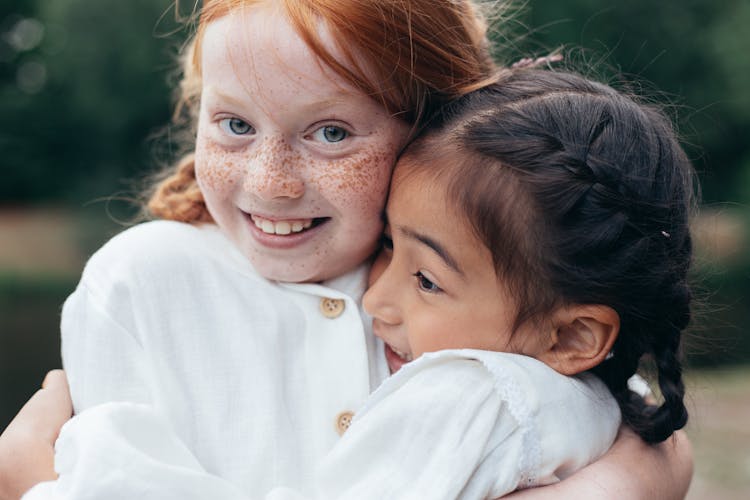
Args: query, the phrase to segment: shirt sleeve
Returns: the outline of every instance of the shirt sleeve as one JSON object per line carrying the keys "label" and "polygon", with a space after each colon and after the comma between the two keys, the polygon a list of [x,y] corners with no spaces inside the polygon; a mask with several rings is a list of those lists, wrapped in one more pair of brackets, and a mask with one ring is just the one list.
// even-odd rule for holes
{"label": "shirt sleeve", "polygon": [[[419,498],[442,499],[497,498],[529,484],[529,473],[539,469],[532,450],[539,450],[540,438],[525,400],[534,397],[523,379],[474,359],[448,355],[424,356],[384,382],[359,412],[351,426],[320,466],[314,486],[308,491],[299,491],[279,485],[264,496],[265,500],[345,499],[378,500],[385,498],[392,500]],[[112,499],[196,500],[210,498],[237,500],[247,498],[236,486],[206,471],[163,419],[147,405],[128,403],[108,403],[85,411],[72,419],[63,428],[56,446],[56,468],[59,480],[38,485],[25,495],[23,500]],[[569,458],[563,452],[561,457],[548,457],[549,467],[555,469]]]}
{"label": "shirt sleeve", "polygon": [[518,421],[509,413],[507,403],[496,387],[496,380],[480,362],[468,359],[427,359],[423,357],[404,368],[376,391],[341,440],[321,466],[316,494],[318,498],[398,499],[405,498],[453,499],[464,498],[494,498],[517,489],[522,477],[521,463],[525,463],[523,430]]}
{"label": "shirt sleeve", "polygon": [[150,283],[158,283],[160,277],[151,271],[161,263],[155,258],[141,256],[148,253],[137,251],[141,240],[128,234],[107,244],[92,257],[77,288],[64,304],[61,323],[63,364],[67,374],[76,415],[63,428],[55,446],[55,467],[59,475],[58,480],[39,484],[26,493],[24,499],[131,499],[136,498],[169,499],[244,498],[234,485],[204,469],[167,419],[159,411],[150,388],[154,375],[147,342],[142,336],[141,326],[144,309],[156,310],[160,296],[151,293]]}
{"label": "shirt sleeve", "polygon": [[164,420],[147,405],[128,403],[107,403],[84,411],[65,424],[56,445],[55,468],[59,475],[57,480],[38,484],[23,496],[23,500],[61,500],[65,499],[86,500],[131,500],[135,499],[154,500],[203,500],[213,498],[225,500],[247,500],[243,493],[230,483],[205,471]]}
{"label": "shirt sleeve", "polygon": [[150,403],[150,397],[148,392],[145,353],[134,332],[129,330],[119,321],[112,317],[107,308],[107,303],[122,303],[119,314],[127,314],[128,302],[122,297],[124,290],[112,290],[108,297],[97,296],[83,280],[74,293],[66,300],[63,310],[61,323],[63,364],[69,381],[75,412],[103,403],[113,401],[127,401],[141,403]]}
{"label": "shirt sleeve", "polygon": [[[313,491],[297,491],[279,486],[265,496],[265,500],[340,499],[388,499],[425,498],[436,499],[493,498],[516,489],[521,478],[519,467],[524,450],[518,423],[506,410],[506,403],[494,388],[494,381],[480,363],[470,360],[451,360],[446,362],[420,364],[389,380],[376,392],[341,440],[321,465]],[[175,499],[196,500],[210,498],[238,500],[247,498],[234,485],[205,471],[164,420],[147,405],[128,403],[108,403],[83,411],[64,426],[56,445],[56,468],[59,480],[38,484],[24,496],[22,500],[102,499]]]}

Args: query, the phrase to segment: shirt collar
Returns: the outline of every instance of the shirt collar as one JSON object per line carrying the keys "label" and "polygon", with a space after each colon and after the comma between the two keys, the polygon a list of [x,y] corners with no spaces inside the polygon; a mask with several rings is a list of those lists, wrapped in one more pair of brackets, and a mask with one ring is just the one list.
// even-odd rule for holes
{"label": "shirt collar", "polygon": [[325,297],[336,298],[343,298],[347,297],[359,304],[366,289],[370,266],[369,260],[367,262],[340,276],[325,281],[321,283],[279,283],[279,285],[302,292]]}

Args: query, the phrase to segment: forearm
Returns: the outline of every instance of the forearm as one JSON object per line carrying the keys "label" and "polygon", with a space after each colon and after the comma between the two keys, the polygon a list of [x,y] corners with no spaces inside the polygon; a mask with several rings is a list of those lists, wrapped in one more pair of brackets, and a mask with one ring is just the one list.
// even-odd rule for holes
{"label": "forearm", "polygon": [[71,417],[72,407],[64,375],[59,369],[48,374],[41,389],[32,397],[0,436],[0,500],[16,500],[26,491],[38,482],[51,480],[57,477],[53,466],[54,454],[53,446],[61,426]]}
{"label": "forearm", "polygon": [[604,457],[561,482],[550,486],[520,491],[509,496],[516,500],[540,500],[566,498],[578,500],[592,500],[617,498],[619,500],[676,500],[684,498],[689,487],[693,469],[692,450],[689,440],[683,431],[676,432],[673,437],[658,445],[647,445],[636,435],[628,429],[623,428],[612,448]]}
{"label": "forearm", "polygon": [[55,462],[59,480],[39,483],[24,496],[24,500],[100,499],[151,499],[178,498],[184,500],[202,500],[208,498],[219,498],[229,500],[247,500],[244,494],[230,482],[205,471],[198,461],[165,420],[153,411],[149,406],[131,403],[107,403],[87,410],[70,420],[62,430],[56,444]]}

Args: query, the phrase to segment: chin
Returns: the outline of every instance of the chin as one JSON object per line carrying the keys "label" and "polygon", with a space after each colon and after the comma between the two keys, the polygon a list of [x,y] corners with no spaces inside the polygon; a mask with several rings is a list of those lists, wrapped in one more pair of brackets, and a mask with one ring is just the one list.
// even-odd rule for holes
{"label": "chin", "polygon": [[313,263],[309,264],[305,263],[271,262],[264,259],[251,259],[253,266],[259,274],[266,279],[273,281],[296,283],[312,282],[321,281],[328,278],[324,277],[320,278],[319,264]]}
{"label": "chin", "polygon": [[329,255],[322,259],[318,260],[307,258],[309,254],[296,259],[290,256],[284,259],[280,259],[269,256],[247,255],[258,274],[269,280],[293,283],[320,282],[338,277],[350,271],[366,260],[369,254],[365,253],[360,258],[359,254],[346,256],[346,258],[334,258]]}

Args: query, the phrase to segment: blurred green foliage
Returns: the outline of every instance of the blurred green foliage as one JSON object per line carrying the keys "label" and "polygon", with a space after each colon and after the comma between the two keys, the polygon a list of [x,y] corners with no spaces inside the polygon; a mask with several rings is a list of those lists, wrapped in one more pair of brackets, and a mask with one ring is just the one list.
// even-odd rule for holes
{"label": "blurred green foliage", "polygon": [[[529,23],[531,27],[544,27],[534,38],[550,46],[563,43],[583,47],[593,52],[588,59],[595,62],[605,56],[604,63],[615,65],[626,77],[630,75],[642,82],[652,82],[662,94],[660,101],[671,102],[684,142],[702,176],[704,196],[706,202],[733,200],[748,202],[750,193],[742,179],[747,179],[750,163],[750,96],[747,90],[750,86],[750,39],[746,27],[750,21],[750,4],[745,0],[728,0],[721,2],[701,0],[668,1],[636,0],[615,3],[599,0],[579,0],[562,2],[531,0],[532,9]],[[654,94],[654,90],[645,90],[647,95]]]}
{"label": "blurred green foliage", "polygon": [[166,22],[157,23],[170,2],[152,0],[106,1],[66,0],[42,1],[23,0],[12,7],[5,5],[0,13],[0,67],[0,143],[4,180],[0,185],[0,200],[22,202],[61,201],[73,204],[113,193],[124,185],[119,182],[143,171],[151,162],[147,136],[168,122],[170,113],[169,90],[166,83],[179,40],[158,35],[174,28]]}
{"label": "blurred green foliage", "polygon": [[[77,0],[14,0],[13,4],[0,6],[0,144],[4,177],[0,190],[0,200],[26,202],[57,200],[73,203],[114,193],[128,184],[121,182],[154,166],[147,137],[168,123],[170,111],[168,76],[175,68],[174,57],[184,35],[175,22],[170,0],[91,1]],[[625,75],[636,75],[642,81],[651,82],[674,101],[681,132],[702,175],[706,201],[750,201],[750,92],[750,38],[745,27],[750,23],[750,3],[744,0],[693,0],[657,2],[646,0],[614,3],[603,0],[530,0],[518,19],[533,31],[513,48],[518,55],[564,46],[571,48],[585,47],[588,52],[579,66],[615,65]]]}
{"label": "blurred green foliage", "polygon": [[[94,199],[122,193],[133,194],[129,180],[141,178],[157,164],[153,137],[168,124],[170,116],[170,77],[176,70],[175,57],[186,33],[176,24],[171,0],[4,0],[0,5],[0,209],[4,206],[51,204],[58,207],[79,207]],[[615,79],[635,76],[642,92],[668,104],[702,179],[705,201],[713,207],[728,207],[743,223],[725,237],[734,242],[732,232],[744,232],[735,253],[704,251],[699,273],[705,312],[694,333],[700,340],[689,349],[695,363],[707,364],[750,360],[750,338],[744,335],[750,324],[750,256],[748,250],[748,206],[750,202],[750,9],[748,0],[686,0],[610,2],[605,0],[529,0],[511,32],[532,31],[528,36],[510,37],[501,53],[517,56],[540,55],[563,45],[569,61],[596,74],[602,72]],[[0,425],[8,419],[38,384],[46,368],[59,365],[57,331],[61,301],[72,288],[80,268],[67,277],[23,276],[0,268],[0,389]],[[99,245],[112,228],[87,229],[86,247]],[[103,204],[92,209],[104,213]]]}

